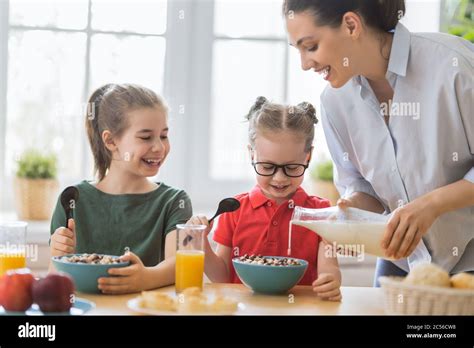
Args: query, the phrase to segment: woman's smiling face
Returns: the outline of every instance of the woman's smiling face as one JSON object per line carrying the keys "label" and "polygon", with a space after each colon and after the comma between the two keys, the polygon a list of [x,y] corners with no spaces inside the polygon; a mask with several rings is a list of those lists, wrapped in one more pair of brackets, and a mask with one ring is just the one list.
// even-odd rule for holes
{"label": "woman's smiling face", "polygon": [[290,44],[299,50],[301,58],[301,66],[304,71],[312,69],[320,74],[335,88],[341,87],[351,79],[354,75],[354,57],[353,53],[355,48],[354,43],[354,36],[350,29],[346,24],[342,25],[338,28],[333,28],[329,26],[317,26],[313,15],[307,12],[295,13],[286,16],[286,25],[289,37]]}

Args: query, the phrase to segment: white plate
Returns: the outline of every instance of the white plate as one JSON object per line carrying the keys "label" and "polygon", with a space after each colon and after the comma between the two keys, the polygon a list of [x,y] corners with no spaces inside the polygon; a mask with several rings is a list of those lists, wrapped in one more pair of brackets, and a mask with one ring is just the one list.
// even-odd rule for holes
{"label": "white plate", "polygon": [[237,307],[237,311],[233,312],[221,312],[217,313],[213,312],[209,312],[199,313],[195,312],[191,313],[180,313],[176,311],[172,311],[158,310],[150,309],[139,306],[139,297],[137,297],[132,299],[127,302],[127,306],[132,310],[143,314],[159,316],[163,316],[190,315],[204,316],[227,315],[231,315],[242,314],[243,310],[245,309],[245,305],[242,303],[238,303]]}

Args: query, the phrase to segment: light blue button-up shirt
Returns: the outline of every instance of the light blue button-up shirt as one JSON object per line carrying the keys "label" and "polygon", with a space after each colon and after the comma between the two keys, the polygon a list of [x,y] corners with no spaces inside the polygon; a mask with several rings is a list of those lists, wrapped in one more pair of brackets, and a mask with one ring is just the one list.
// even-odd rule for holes
{"label": "light blue button-up shirt", "polygon": [[[440,33],[410,33],[400,22],[396,27],[386,76],[394,91],[393,104],[382,106],[382,111],[390,110],[389,126],[385,123],[380,104],[365,77],[357,76],[339,89],[327,87],[321,96],[322,122],[331,155],[335,164],[335,181],[341,195],[349,195],[353,192],[364,192],[377,198],[389,213],[398,207],[442,186],[464,179],[474,183],[474,111],[473,107],[474,45],[460,38]],[[423,239],[430,253],[433,262],[454,273],[474,269],[474,205],[444,214],[437,219]],[[408,272],[407,260],[398,265]]]}

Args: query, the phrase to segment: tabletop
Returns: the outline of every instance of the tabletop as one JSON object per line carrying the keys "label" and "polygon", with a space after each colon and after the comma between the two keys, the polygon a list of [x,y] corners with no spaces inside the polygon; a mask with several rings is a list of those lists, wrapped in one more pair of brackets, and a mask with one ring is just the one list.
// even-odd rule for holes
{"label": "tabletop", "polygon": [[[240,302],[238,314],[247,315],[384,315],[382,289],[367,287],[341,287],[342,301],[338,302],[323,301],[314,294],[310,286],[296,286],[284,295],[266,295],[254,293],[242,284],[212,283],[204,285],[203,290],[205,294],[212,294],[230,297]],[[87,314],[94,315],[138,315],[141,314],[127,307],[127,302],[139,295],[139,293],[123,295],[111,295],[78,293],[77,296],[94,302],[96,307]],[[175,297],[175,289],[173,285],[156,290]]]}

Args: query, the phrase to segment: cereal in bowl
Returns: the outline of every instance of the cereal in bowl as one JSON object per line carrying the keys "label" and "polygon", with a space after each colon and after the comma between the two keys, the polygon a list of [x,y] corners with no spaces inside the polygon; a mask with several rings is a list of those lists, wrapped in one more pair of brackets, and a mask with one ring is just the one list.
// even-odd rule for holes
{"label": "cereal in bowl", "polygon": [[100,264],[104,265],[115,264],[121,263],[119,257],[107,255],[102,255],[94,253],[90,254],[85,253],[80,255],[64,256],[60,258],[61,261],[66,262],[73,263],[96,264]]}
{"label": "cereal in bowl", "polygon": [[253,264],[265,265],[272,266],[299,266],[302,264],[298,260],[290,258],[280,258],[264,257],[261,255],[253,255],[255,254],[249,255],[246,254],[238,258],[239,261],[244,263]]}

